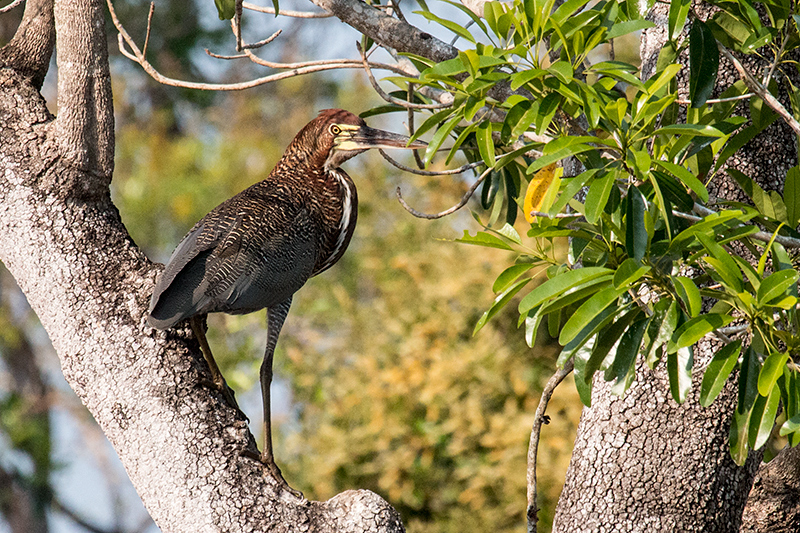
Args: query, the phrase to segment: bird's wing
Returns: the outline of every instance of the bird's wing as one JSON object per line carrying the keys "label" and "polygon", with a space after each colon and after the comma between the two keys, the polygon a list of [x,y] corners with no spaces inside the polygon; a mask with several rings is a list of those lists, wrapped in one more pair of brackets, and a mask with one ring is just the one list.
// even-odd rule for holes
{"label": "bird's wing", "polygon": [[236,313],[250,312],[273,305],[291,296],[309,277],[316,261],[318,245],[318,236],[306,210],[300,206],[276,196],[250,194],[238,196],[219,206],[200,221],[176,248],[154,290],[148,321],[153,327],[168,328],[181,320],[198,313],[221,311]]}

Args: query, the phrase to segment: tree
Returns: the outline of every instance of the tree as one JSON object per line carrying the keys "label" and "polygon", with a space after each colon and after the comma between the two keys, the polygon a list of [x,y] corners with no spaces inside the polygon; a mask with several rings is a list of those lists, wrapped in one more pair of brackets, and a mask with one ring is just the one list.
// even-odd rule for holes
{"label": "tree", "polygon": [[[461,51],[405,22],[395,2],[384,12],[353,0],[314,2],[364,34],[365,55],[372,42],[411,55],[396,65],[377,65],[400,74],[392,80],[406,90],[385,97],[395,109],[435,109],[413,135],[435,131],[422,161],[429,164],[446,139],[456,137],[448,159],[459,149],[480,173],[471,192],[483,183],[482,203],[489,211],[486,231],[461,241],[520,252],[520,260],[503,272],[493,286],[500,292],[477,329],[519,293],[520,322],[531,345],[542,320],[565,346],[559,361],[561,378],[574,365],[578,390],[592,410],[586,412],[555,527],[618,527],[624,511],[631,527],[737,530],[750,485],[763,447],[783,404],[781,432],[796,444],[798,412],[795,377],[797,273],[792,264],[798,218],[795,195],[764,191],[754,170],[743,165],[743,146],[768,126],[797,128],[797,120],[769,91],[784,86],[798,115],[791,60],[798,41],[794,5],[780,2],[764,4],[765,24],[748,2],[716,3],[713,16],[687,2],[673,2],[656,27],[667,35],[643,57],[649,76],[639,76],[636,67],[614,61],[589,62],[588,53],[636,30],[654,31],[632,3],[541,2],[485,3],[481,15],[461,10],[492,44],[481,44],[469,31],[423,7],[423,15],[470,43]],[[261,478],[259,466],[231,452],[253,443],[241,420],[198,382],[204,371],[195,341],[186,329],[160,334],[144,326],[143,316],[156,271],[129,238],[107,193],[113,167],[114,133],[102,8],[97,1],[76,5],[31,1],[14,39],[0,51],[4,92],[0,96],[3,166],[0,256],[20,284],[59,352],[65,375],[111,439],[154,519],[164,530],[242,530],[291,528],[400,530],[395,510],[369,492],[346,492],[324,503],[279,500],[269,479]],[[772,187],[797,187],[796,154],[776,140],[776,130],[766,130],[762,138],[774,140]],[[58,117],[51,117],[38,93],[55,42],[59,71]],[[717,40],[744,82],[725,85],[721,100],[709,100],[715,85]],[[752,202],[709,209],[710,192],[724,199],[726,173],[739,184]],[[728,49],[744,55],[757,51],[770,60],[766,82],[758,82]],[[182,84],[159,74],[116,19],[128,55],[162,83]],[[552,254],[553,239],[570,237],[570,259],[565,263]],[[589,479],[622,497],[584,496],[583,486]],[[727,345],[717,352],[692,347],[712,332]],[[513,227],[520,201],[530,229],[524,241]],[[549,281],[531,290],[530,274],[534,266],[548,267]],[[678,448],[690,450],[679,470],[662,468]],[[221,12],[241,28],[239,5],[220,2]],[[751,122],[736,114],[736,100],[749,97]],[[629,393],[615,401],[593,375],[603,369],[612,393]],[[680,79],[678,59],[688,46],[689,75]],[[677,101],[678,88],[689,85],[688,102]],[[594,460],[624,449],[598,469]],[[530,500],[530,527],[535,528],[536,501]],[[369,68],[366,56],[345,66]],[[562,178],[549,164],[564,160]],[[650,499],[653,475],[661,492]],[[292,65],[290,70],[317,69],[318,65]],[[687,38],[681,33],[688,16],[691,28]],[[624,459],[643,457],[634,469]],[[622,94],[619,83],[629,84],[631,95]],[[605,438],[620,430],[628,439]],[[736,367],[739,378],[725,385]],[[549,57],[536,45],[547,42]],[[568,205],[578,213],[560,213]]]}

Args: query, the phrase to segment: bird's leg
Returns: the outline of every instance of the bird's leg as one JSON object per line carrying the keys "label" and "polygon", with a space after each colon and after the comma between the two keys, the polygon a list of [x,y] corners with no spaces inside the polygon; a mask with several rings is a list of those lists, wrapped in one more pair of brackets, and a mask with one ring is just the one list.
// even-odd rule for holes
{"label": "bird's leg", "polygon": [[271,419],[271,397],[270,390],[273,374],[273,357],[279,334],[291,304],[291,297],[275,306],[268,308],[268,339],[264,358],[260,371],[260,378],[262,390],[264,433],[264,446],[261,456],[261,462],[265,464],[273,478],[284,488],[296,496],[302,498],[302,493],[290,487],[283,477],[279,468],[275,463],[272,444]]}
{"label": "bird's leg", "polygon": [[243,414],[236,401],[233,390],[228,386],[226,381],[219,368],[212,353],[205,334],[205,321],[206,315],[196,316],[191,317],[190,322],[191,327],[200,345],[201,350],[212,374],[213,382],[215,386],[222,394],[231,407]]}

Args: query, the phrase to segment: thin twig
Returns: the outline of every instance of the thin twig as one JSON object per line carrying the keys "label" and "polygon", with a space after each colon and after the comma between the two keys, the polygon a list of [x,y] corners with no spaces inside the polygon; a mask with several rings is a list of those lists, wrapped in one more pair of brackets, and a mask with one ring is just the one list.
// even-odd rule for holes
{"label": "thin twig", "polygon": [[[413,108],[407,108],[409,136],[413,135],[415,130],[414,119],[415,117]],[[412,102],[414,95],[414,88],[415,84],[411,83],[407,83],[407,101]],[[418,151],[414,150],[413,155],[418,168],[418,169],[423,170],[424,168],[424,164]]]}
{"label": "thin twig", "polygon": [[483,161],[478,161],[464,165],[458,168],[439,171],[428,171],[415,169],[404,165],[391,158],[383,149],[378,149],[379,153],[391,164],[397,168],[404,171],[420,175],[427,176],[456,175],[485,164]]}
{"label": "thin twig", "polygon": [[784,38],[782,42],[781,46],[778,52],[776,53],[775,58],[767,72],[764,77],[762,84],[766,87],[768,86],[772,76],[785,50],[785,48],[788,38]]}
{"label": "thin twig", "polygon": [[734,57],[728,49],[719,44],[719,49],[726,59],[731,62],[748,88],[755,93],[793,129],[797,135],[800,135],[800,124],[784,107],[776,98],[772,96],[766,88],[754,78],[752,74],[744,68],[742,64]]}
{"label": "thin twig", "polygon": [[13,2],[8,5],[1,8],[0,9],[0,13],[4,13],[9,11],[22,4],[24,0],[14,0]]}
{"label": "thin twig", "polygon": [[463,207],[473,195],[478,186],[479,186],[493,169],[490,167],[485,170],[462,198],[460,202],[447,210],[433,214],[429,214],[418,211],[408,205],[402,196],[400,187],[397,187],[396,193],[399,203],[410,213],[417,218],[430,219],[428,220],[438,219],[453,213]]}
{"label": "thin twig", "polygon": [[[281,9],[279,13],[282,16],[297,18],[329,18],[334,16],[332,12],[326,11],[312,12],[287,10]],[[270,14],[275,14],[274,8],[256,5],[248,2],[243,2],[243,7],[246,9],[258,12]]]}
{"label": "thin twig", "polygon": [[152,23],[152,19],[155,7],[154,2],[151,1],[148,14],[146,32],[145,39],[142,50],[142,56],[146,58],[146,54],[151,33]]}
{"label": "thin twig", "polygon": [[399,4],[400,4],[400,0],[390,0],[390,3],[392,7],[392,14],[395,14],[399,20],[404,21],[402,22],[407,22],[403,14],[400,9]]}
{"label": "thin twig", "polygon": [[585,216],[580,213],[559,213],[552,215],[543,212],[537,211],[531,211],[530,215],[537,217],[541,217],[551,219],[574,218]]}
{"label": "thin twig", "polygon": [[243,50],[242,41],[241,28],[242,6],[243,0],[235,0],[235,12],[234,16],[231,21],[233,32],[235,36],[236,44],[236,49],[241,52]]}
{"label": "thin twig", "polygon": [[[706,103],[711,104],[722,103],[748,99],[756,95],[753,93],[746,93],[746,94],[730,97],[714,99],[710,99],[706,100]],[[691,100],[677,99],[674,102],[680,105],[691,105]]]}
{"label": "thin twig", "polygon": [[571,358],[562,368],[557,370],[549,380],[545,386],[536,410],[530,438],[527,459],[527,508],[526,512],[528,533],[536,533],[538,517],[536,464],[541,427],[545,419],[545,412],[548,404],[556,388],[572,371],[575,366]]}
{"label": "thin twig", "polygon": [[453,105],[449,103],[441,104],[416,104],[398,99],[391,96],[384,92],[377,82],[372,73],[365,53],[360,43],[357,42],[356,45],[358,50],[361,55],[364,68],[371,84],[380,97],[386,101],[400,106],[405,108],[422,109],[442,109]]}

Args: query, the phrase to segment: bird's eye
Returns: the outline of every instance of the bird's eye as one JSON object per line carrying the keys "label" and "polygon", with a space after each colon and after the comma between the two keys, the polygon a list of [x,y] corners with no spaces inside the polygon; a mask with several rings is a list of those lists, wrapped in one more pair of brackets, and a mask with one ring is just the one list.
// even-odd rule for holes
{"label": "bird's eye", "polygon": [[341,129],[338,125],[334,124],[332,124],[329,129],[330,132],[334,135],[338,135],[341,133]]}

